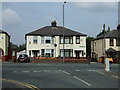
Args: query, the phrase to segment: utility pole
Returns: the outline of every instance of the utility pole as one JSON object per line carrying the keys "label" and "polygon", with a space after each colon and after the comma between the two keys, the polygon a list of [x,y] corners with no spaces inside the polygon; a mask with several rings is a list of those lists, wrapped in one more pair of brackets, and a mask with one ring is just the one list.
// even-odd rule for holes
{"label": "utility pole", "polygon": [[64,36],[64,6],[66,2],[67,1],[64,1],[63,6],[63,64],[64,62],[65,56],[64,43],[65,43]]}

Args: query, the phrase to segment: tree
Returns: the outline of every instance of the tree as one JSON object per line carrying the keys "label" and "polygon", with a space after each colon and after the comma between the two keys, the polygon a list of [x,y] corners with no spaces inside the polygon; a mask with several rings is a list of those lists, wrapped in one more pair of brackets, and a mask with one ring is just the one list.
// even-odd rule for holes
{"label": "tree", "polygon": [[105,28],[105,24],[103,24],[103,28],[102,32],[100,32],[97,36],[97,37],[102,35],[108,32],[110,32],[110,28],[109,26],[107,31]]}
{"label": "tree", "polygon": [[91,56],[91,42],[94,38],[95,37],[90,37],[90,36],[86,38],[86,50],[87,54],[86,52],[87,57],[90,56]]}
{"label": "tree", "polygon": [[22,44],[18,46],[18,51],[21,51],[26,49],[26,44]]}

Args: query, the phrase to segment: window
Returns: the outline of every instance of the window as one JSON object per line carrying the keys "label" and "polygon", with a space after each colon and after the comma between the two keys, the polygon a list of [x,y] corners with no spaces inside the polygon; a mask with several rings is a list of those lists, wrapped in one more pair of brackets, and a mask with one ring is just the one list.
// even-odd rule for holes
{"label": "window", "polygon": [[76,44],[80,44],[80,36],[76,36]]}
{"label": "window", "polygon": [[120,37],[116,39],[116,46],[120,46]]}
{"label": "window", "polygon": [[[69,37],[68,36],[64,37],[64,43],[67,44],[72,44],[73,42],[73,37]],[[63,44],[63,37],[60,37],[60,44]]]}
{"label": "window", "polygon": [[60,37],[60,43],[63,44],[63,37]]}
{"label": "window", "polygon": [[70,57],[70,53],[69,49],[66,49],[64,53],[65,53],[65,57]]}
{"label": "window", "polygon": [[41,39],[41,43],[54,43],[54,37],[48,36],[42,36]]}
{"label": "window", "polygon": [[44,55],[44,49],[41,49],[41,55]]}
{"label": "window", "polygon": [[65,43],[68,44],[69,44],[70,40],[69,37],[65,37]]}
{"label": "window", "polygon": [[44,37],[42,35],[41,39],[41,43],[44,43]]}
{"label": "window", "polygon": [[46,40],[46,43],[51,43],[51,41],[50,40]]}
{"label": "window", "polygon": [[114,39],[112,38],[110,38],[110,46],[114,46]]}
{"label": "window", "polygon": [[54,49],[41,49],[41,55],[47,55],[49,57],[54,57]]}
{"label": "window", "polygon": [[70,49],[70,57],[73,57],[73,51],[74,50]]}
{"label": "window", "polygon": [[37,44],[37,40],[33,40],[33,43],[36,44]]}
{"label": "window", "polygon": [[54,57],[54,49],[51,49],[51,57]]}
{"label": "window", "polygon": [[51,37],[47,36],[45,38],[45,43],[51,43]]}
{"label": "window", "polygon": [[54,37],[51,37],[52,41],[51,39],[51,43],[55,44],[54,43]]}
{"label": "window", "polygon": [[[65,57],[73,57],[73,50],[71,49],[65,49],[64,52]],[[61,49],[60,52],[60,56],[63,57],[63,49]]]}
{"label": "window", "polygon": [[35,36],[33,38],[33,43],[36,44],[38,43],[38,38],[39,37]]}
{"label": "window", "polygon": [[73,37],[70,37],[70,44],[73,44]]}
{"label": "window", "polygon": [[31,56],[31,50],[29,50],[29,56]]}
{"label": "window", "polygon": [[63,49],[61,49],[60,52],[60,56],[63,57]]}

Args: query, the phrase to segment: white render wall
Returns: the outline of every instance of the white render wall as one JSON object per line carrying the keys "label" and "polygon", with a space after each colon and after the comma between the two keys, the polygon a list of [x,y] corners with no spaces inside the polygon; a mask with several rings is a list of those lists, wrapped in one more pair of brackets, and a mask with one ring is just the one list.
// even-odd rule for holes
{"label": "white render wall", "polygon": [[[91,52],[95,52],[98,56],[99,57],[104,56],[104,52],[110,48],[112,48],[116,50],[116,51],[120,51],[120,46],[116,46],[116,39],[114,37],[114,46],[110,46],[109,42],[110,44],[110,39],[108,38],[104,38],[106,39],[101,39],[92,41],[91,44]],[[96,42],[96,46],[95,44]],[[104,42],[105,42],[105,43],[104,44]]]}
{"label": "white render wall", "polygon": [[4,33],[0,33],[0,48],[2,48],[4,52],[5,57],[7,54],[8,56],[8,52],[9,42],[9,36]]}
{"label": "white render wall", "polygon": [[[38,36],[38,44],[33,44],[33,36],[26,36],[26,54],[29,55],[29,50],[39,50],[40,53],[38,54],[41,55],[41,49],[54,49],[54,56],[57,57],[60,55],[60,49],[63,49],[63,44],[60,44],[60,37],[59,36],[55,36],[54,40],[54,44],[49,44],[45,44],[41,43],[41,36]],[[86,57],[86,37],[85,36],[81,36],[80,39],[80,44],[76,44],[76,36],[73,36],[73,44],[64,44],[64,49],[73,49],[73,53],[73,57],[75,57],[75,51],[74,50],[83,50],[84,52],[84,57]],[[57,44],[56,48],[54,45],[55,44]],[[80,55],[81,57],[83,56],[81,55]],[[32,54],[31,56],[33,56]]]}

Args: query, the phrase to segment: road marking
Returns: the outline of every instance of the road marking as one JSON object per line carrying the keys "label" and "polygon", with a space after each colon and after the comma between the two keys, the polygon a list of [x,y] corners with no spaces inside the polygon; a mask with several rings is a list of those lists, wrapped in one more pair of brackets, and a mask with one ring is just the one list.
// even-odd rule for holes
{"label": "road marking", "polygon": [[105,73],[95,70],[86,70],[92,72],[96,72],[100,74],[104,74]]}
{"label": "road marking", "polygon": [[74,70],[79,72],[81,70]]}
{"label": "road marking", "polygon": [[89,71],[96,71],[94,70],[86,70]]}
{"label": "road marking", "polygon": [[42,72],[40,71],[32,71],[36,73],[37,72]]}
{"label": "road marking", "polygon": [[39,72],[37,71],[32,71],[35,72]]}
{"label": "road marking", "polygon": [[37,71],[40,72],[42,71]]}
{"label": "road marking", "polygon": [[21,71],[25,73],[31,72],[29,71]]}
{"label": "road marking", "polygon": [[0,80],[8,81],[9,82],[16,83],[20,85],[24,86],[32,90],[37,90],[35,89],[40,90],[39,88],[35,86],[24,82],[16,81],[17,80],[6,79],[0,78]]}
{"label": "road marking", "polygon": [[72,77],[74,78],[81,81],[82,82],[88,85],[89,86],[90,86],[92,85],[87,82],[75,76]]}
{"label": "road marking", "polygon": [[65,71],[61,71],[69,75],[71,75],[71,74]]}
{"label": "road marking", "polygon": [[118,78],[118,76],[112,75],[112,77],[117,78]]}
{"label": "road marking", "polygon": [[105,73],[98,71],[94,71],[100,74],[104,74]]}
{"label": "road marking", "polygon": [[19,71],[14,71],[12,72],[17,73]]}

